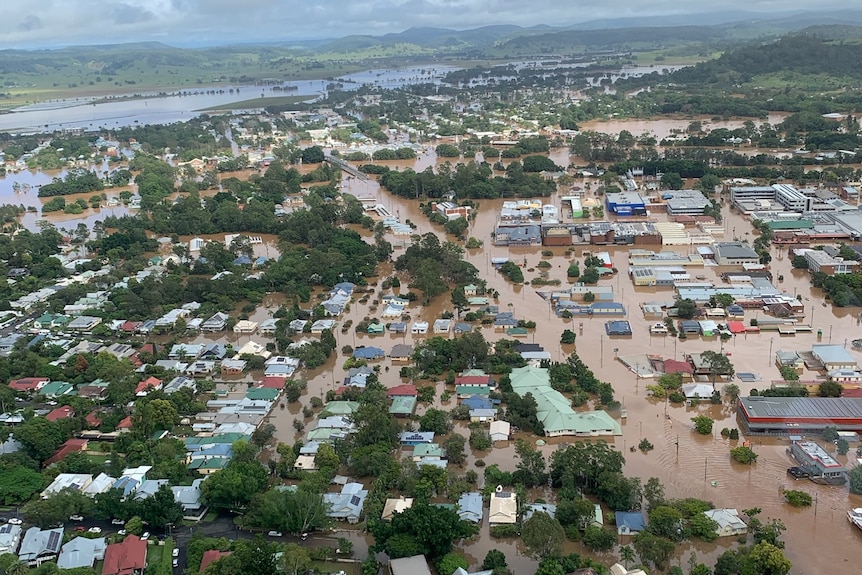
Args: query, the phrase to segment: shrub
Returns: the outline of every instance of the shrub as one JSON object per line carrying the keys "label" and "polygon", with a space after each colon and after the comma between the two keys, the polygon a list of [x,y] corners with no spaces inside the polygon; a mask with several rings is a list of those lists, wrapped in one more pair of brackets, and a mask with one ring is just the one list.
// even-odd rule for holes
{"label": "shrub", "polygon": [[654,445],[645,438],[640,441],[638,447],[641,451],[645,453],[650,451],[654,449]]}
{"label": "shrub", "polygon": [[789,504],[794,507],[806,507],[812,505],[812,497],[807,492],[796,490],[784,490],[784,497]]}
{"label": "shrub", "polygon": [[730,454],[733,459],[741,463],[747,464],[751,464],[755,462],[758,456],[750,447],[744,446],[739,446],[730,450]]}
{"label": "shrub", "polygon": [[516,537],[518,534],[518,529],[516,525],[497,525],[490,528],[490,535],[495,538],[503,538]]}

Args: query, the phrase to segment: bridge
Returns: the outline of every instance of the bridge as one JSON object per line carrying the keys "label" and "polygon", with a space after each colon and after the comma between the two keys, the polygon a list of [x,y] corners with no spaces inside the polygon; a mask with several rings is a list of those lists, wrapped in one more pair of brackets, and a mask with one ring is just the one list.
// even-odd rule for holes
{"label": "bridge", "polygon": [[337,167],[346,172],[350,175],[364,181],[368,181],[368,176],[343,160],[339,158],[331,156],[325,156],[324,161],[325,161]]}

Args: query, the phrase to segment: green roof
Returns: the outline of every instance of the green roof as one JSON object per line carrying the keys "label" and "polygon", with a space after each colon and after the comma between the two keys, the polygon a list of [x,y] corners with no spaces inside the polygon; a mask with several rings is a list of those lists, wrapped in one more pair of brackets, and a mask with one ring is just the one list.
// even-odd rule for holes
{"label": "green roof", "polygon": [[491,390],[490,386],[484,385],[477,386],[473,385],[460,385],[455,387],[456,394],[459,395],[469,394],[470,395],[490,395]]}
{"label": "green roof", "polygon": [[392,398],[392,404],[389,410],[389,413],[395,415],[409,415],[413,413],[417,403],[417,396],[396,396]]}
{"label": "green roof", "polygon": [[359,407],[359,403],[352,401],[329,401],[324,407],[323,411],[331,415],[352,415]]}
{"label": "green roof", "polygon": [[368,334],[369,333],[383,333],[385,329],[385,326],[381,324],[370,324],[367,329]]}
{"label": "green roof", "polygon": [[70,383],[59,381],[52,381],[44,386],[39,390],[39,394],[43,396],[56,396],[68,394],[74,390],[74,386]]}
{"label": "green roof", "polygon": [[537,415],[547,435],[588,435],[609,429],[613,435],[621,435],[621,426],[604,411],[576,412],[571,408],[569,399],[551,387],[548,370],[542,368],[526,367],[513,369],[510,378],[513,391],[522,397],[529,393],[535,398],[537,406]]}
{"label": "green roof", "polygon": [[188,468],[192,470],[211,469],[222,469],[227,466],[231,459],[227,457],[212,457],[210,458],[202,458],[194,459],[189,463]]}
{"label": "green roof", "polygon": [[506,334],[512,336],[525,335],[529,334],[527,328],[521,327],[514,327],[506,330]]}
{"label": "green roof", "polygon": [[814,223],[812,220],[802,219],[795,219],[793,220],[774,220],[767,223],[768,227],[772,230],[806,229],[814,229]]}
{"label": "green roof", "polygon": [[274,401],[279,395],[279,390],[271,388],[251,388],[246,394],[246,398],[253,400],[263,400]]}
{"label": "green roof", "polygon": [[436,443],[431,443],[429,444],[421,444],[417,445],[413,448],[412,457],[423,457],[434,456],[443,457],[445,451]]}

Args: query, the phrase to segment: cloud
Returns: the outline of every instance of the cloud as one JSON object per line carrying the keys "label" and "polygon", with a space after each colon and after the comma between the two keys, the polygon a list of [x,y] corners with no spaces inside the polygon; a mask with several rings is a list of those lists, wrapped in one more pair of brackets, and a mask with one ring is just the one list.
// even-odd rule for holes
{"label": "cloud", "polygon": [[26,16],[18,25],[19,30],[27,32],[36,30],[43,27],[43,23],[38,16],[31,14]]}
{"label": "cloud", "polygon": [[[90,0],[5,0],[5,13],[17,15],[19,22],[8,27],[0,38],[0,48],[62,46],[60,45],[144,41],[157,37],[166,42],[180,45],[338,37],[351,34],[382,34],[402,31],[411,27],[430,26],[462,29],[494,24],[569,26],[595,19],[686,14],[696,12],[783,14],[796,10],[815,10],[812,0],[714,0],[707,5],[668,0],[564,0],[345,0],[121,0],[117,3]],[[860,9],[859,0],[827,0],[816,7],[821,13],[839,15],[841,9]]]}

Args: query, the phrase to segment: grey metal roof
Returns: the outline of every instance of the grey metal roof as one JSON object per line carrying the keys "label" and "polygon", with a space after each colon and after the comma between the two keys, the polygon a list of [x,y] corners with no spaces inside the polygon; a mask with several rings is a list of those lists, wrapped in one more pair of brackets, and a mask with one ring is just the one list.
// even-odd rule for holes
{"label": "grey metal roof", "polygon": [[816,418],[838,420],[852,418],[862,418],[862,398],[781,397],[747,397],[740,400],[750,417]]}

